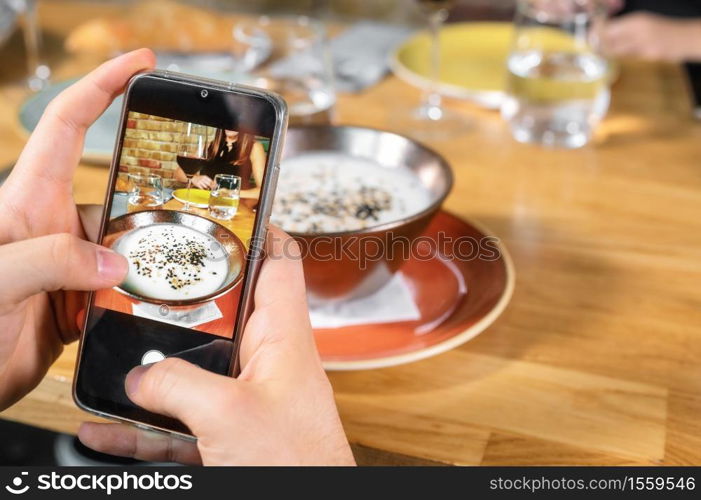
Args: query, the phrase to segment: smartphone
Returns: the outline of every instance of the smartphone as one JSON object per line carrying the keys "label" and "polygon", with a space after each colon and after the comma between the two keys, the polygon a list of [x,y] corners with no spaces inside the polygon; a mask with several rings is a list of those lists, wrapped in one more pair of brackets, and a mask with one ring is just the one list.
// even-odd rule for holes
{"label": "smartphone", "polygon": [[187,437],[191,431],[179,420],[146,411],[129,401],[124,388],[125,377],[133,367],[172,357],[182,358],[214,373],[234,376],[238,375],[238,350],[242,329],[252,309],[252,295],[259,269],[279,168],[279,159],[287,124],[286,104],[278,95],[261,90],[168,72],[155,71],[134,76],[126,88],[117,141],[112,162],[99,243],[125,256],[130,265],[126,279],[119,286],[90,294],[83,327],[72,393],[77,406],[93,414]]}

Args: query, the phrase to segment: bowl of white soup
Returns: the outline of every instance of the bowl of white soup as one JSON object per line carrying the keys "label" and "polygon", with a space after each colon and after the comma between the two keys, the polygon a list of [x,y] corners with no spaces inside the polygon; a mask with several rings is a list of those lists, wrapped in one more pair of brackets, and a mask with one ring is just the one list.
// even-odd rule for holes
{"label": "bowl of white soup", "polygon": [[223,226],[198,215],[170,210],[151,210],[125,214],[110,221],[103,243],[125,257],[129,264],[128,277],[115,289],[123,294],[140,301],[173,306],[184,306],[200,304],[216,298],[229,291],[241,281],[243,273],[245,250],[243,245],[236,235]]}
{"label": "bowl of white soup", "polygon": [[345,126],[303,126],[290,128],[287,134],[271,221],[295,237],[302,250],[308,292],[311,300],[345,300],[371,294],[385,284],[416,249],[416,239],[424,231],[450,191],[453,180],[452,170],[439,154],[408,138],[394,133],[368,128]]}

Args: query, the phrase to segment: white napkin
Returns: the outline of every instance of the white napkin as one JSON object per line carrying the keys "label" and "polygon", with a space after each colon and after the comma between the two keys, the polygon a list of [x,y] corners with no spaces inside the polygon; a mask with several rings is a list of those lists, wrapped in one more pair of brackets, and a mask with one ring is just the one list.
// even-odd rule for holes
{"label": "white napkin", "polygon": [[385,323],[416,320],[420,318],[420,312],[414,301],[408,285],[402,273],[396,273],[385,286],[369,296],[347,301],[331,302],[310,306],[310,317],[313,328],[337,328],[354,325],[365,324]]}
{"label": "white napkin", "polygon": [[189,308],[185,309],[176,307],[170,308],[163,306],[141,302],[132,305],[132,313],[136,316],[163,322],[187,328],[191,328],[223,317],[222,313],[214,301],[210,301],[196,308]]}
{"label": "white napkin", "polygon": [[[330,49],[333,63],[335,90],[343,92],[358,92],[376,83],[387,73],[389,57],[397,44],[408,37],[413,32],[410,28],[394,24],[364,21],[354,25],[330,41]],[[306,73],[323,71],[323,62],[310,49],[276,61],[268,67],[268,72],[273,76],[278,78],[302,76]],[[261,51],[265,52],[265,43],[261,43]],[[267,47],[268,53],[271,47]]]}

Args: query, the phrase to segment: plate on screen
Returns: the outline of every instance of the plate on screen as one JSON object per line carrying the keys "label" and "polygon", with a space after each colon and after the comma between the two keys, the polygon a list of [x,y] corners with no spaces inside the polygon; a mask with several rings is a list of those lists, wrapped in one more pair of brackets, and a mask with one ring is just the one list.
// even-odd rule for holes
{"label": "plate on screen", "polygon": [[208,208],[209,204],[210,191],[191,187],[188,198],[188,191],[186,187],[173,191],[173,198],[174,198],[184,204],[189,200],[191,205],[200,208]]}

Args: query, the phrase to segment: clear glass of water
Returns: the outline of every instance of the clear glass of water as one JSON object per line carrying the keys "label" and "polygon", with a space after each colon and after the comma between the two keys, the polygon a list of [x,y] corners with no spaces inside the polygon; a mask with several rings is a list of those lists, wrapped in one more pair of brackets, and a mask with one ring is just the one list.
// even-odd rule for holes
{"label": "clear glass of water", "polygon": [[241,177],[235,175],[225,174],[217,174],[214,179],[215,187],[210,193],[209,202],[209,213],[212,217],[222,220],[230,220],[236,215],[239,204],[241,184]]}
{"label": "clear glass of water", "polygon": [[254,77],[253,84],[276,92],[282,95],[288,103],[290,125],[311,124],[329,124],[332,120],[336,98],[333,86],[333,68],[325,31],[322,24],[306,16],[273,17],[262,16],[258,18],[243,20],[236,24],[233,30],[233,57],[238,70],[251,73]]}
{"label": "clear glass of water", "polygon": [[440,89],[440,81],[443,53],[441,47],[441,31],[452,7],[456,4],[458,0],[416,0],[422,13],[426,18],[430,42],[426,56],[428,61],[428,83],[421,102],[419,106],[411,108],[404,108],[391,112],[391,125],[393,129],[422,141],[449,140],[469,130],[470,120],[464,115],[449,108],[444,105]]}
{"label": "clear glass of water", "polygon": [[[51,73],[49,66],[42,60],[42,39],[38,16],[38,9],[37,0],[0,0],[0,16],[4,15],[9,16],[13,14],[19,15],[20,21],[26,52],[26,59],[28,72],[27,83],[30,90],[35,91],[39,91],[48,86]],[[4,24],[0,21],[0,25]]]}
{"label": "clear glass of water", "polygon": [[605,2],[594,0],[518,0],[514,24],[514,38],[508,61],[508,95],[501,107],[502,115],[509,123],[514,138],[520,142],[535,143],[553,147],[578,148],[589,142],[594,130],[606,113],[610,99],[608,62],[600,53],[597,32],[606,17]]}
{"label": "clear glass of water", "polygon": [[143,174],[128,174],[128,183],[129,189],[127,207],[128,212],[159,209],[163,207],[163,194],[162,179],[159,175]]}

